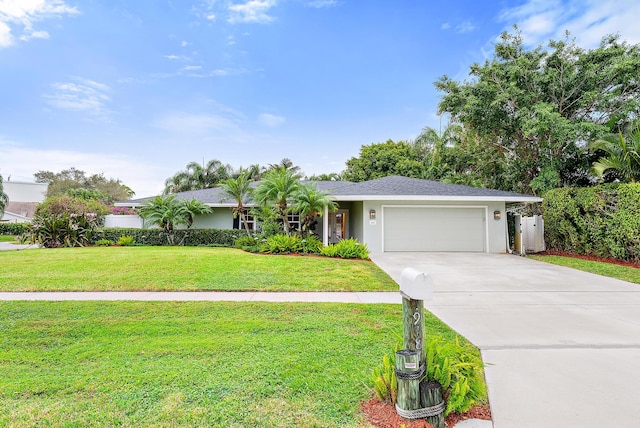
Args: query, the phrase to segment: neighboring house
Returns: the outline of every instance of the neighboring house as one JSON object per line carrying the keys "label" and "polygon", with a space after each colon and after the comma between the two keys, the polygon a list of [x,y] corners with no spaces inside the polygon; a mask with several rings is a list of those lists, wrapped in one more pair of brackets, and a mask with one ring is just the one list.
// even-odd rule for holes
{"label": "neighboring house", "polygon": [[1,220],[4,222],[29,222],[33,218],[37,205],[44,201],[48,187],[48,183],[40,183],[13,181],[3,181],[3,191],[7,194],[9,201],[5,209],[5,212]]}
{"label": "neighboring house", "polygon": [[[508,247],[506,208],[511,205],[542,202],[541,198],[516,193],[451,184],[397,176],[391,176],[359,183],[340,181],[323,181],[313,182],[319,190],[327,191],[338,203],[338,209],[324,214],[318,221],[315,232],[326,244],[352,237],[367,245],[372,253],[399,251],[446,251],[504,253]],[[212,188],[175,194],[180,199],[195,198],[214,208],[214,214],[196,218],[193,228],[215,228],[224,229],[239,228],[238,220],[233,218],[231,208],[236,204],[218,188]],[[150,197],[117,203],[117,206],[138,207]],[[292,214],[289,219],[293,225],[299,224],[299,216]],[[256,228],[253,219],[249,218],[250,228]]]}

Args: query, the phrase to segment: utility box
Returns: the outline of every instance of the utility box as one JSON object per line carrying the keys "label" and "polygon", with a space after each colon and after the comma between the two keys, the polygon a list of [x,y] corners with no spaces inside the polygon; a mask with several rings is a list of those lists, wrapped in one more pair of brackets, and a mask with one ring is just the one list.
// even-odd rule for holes
{"label": "utility box", "polygon": [[538,215],[527,217],[516,215],[515,218],[515,246],[514,250],[521,255],[524,255],[528,253],[535,253],[545,251],[546,247],[544,239],[544,221],[542,216]]}
{"label": "utility box", "polygon": [[410,299],[427,301],[432,299],[433,295],[433,282],[432,278],[423,272],[413,268],[406,268],[401,272],[400,285],[400,292],[405,296]]}

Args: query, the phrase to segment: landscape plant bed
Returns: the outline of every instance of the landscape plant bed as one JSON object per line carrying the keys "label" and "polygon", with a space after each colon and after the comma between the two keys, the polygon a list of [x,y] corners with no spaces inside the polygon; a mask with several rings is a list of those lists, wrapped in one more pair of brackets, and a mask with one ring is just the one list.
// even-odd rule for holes
{"label": "landscape plant bed", "polygon": [[594,256],[569,253],[554,251],[547,251],[527,256],[533,259],[549,263],[572,268],[633,283],[640,284],[640,265],[635,263],[612,259],[606,259]]}
{"label": "landscape plant bed", "polygon": [[320,257],[285,257],[274,255],[258,255],[231,248],[187,247],[145,247],[101,247],[42,249],[14,252],[0,252],[0,291],[290,291],[398,291],[398,285],[384,272],[373,263],[361,260]]}
{"label": "landscape plant bed", "polygon": [[[364,402],[361,408],[366,417],[367,422],[377,428],[432,428],[432,425],[421,419],[420,420],[410,421],[399,416],[393,406],[374,397]],[[445,423],[447,428],[451,428],[457,423],[463,420],[470,419],[492,420],[489,405],[487,404],[482,406],[476,406],[464,413],[452,413],[445,418]]]}
{"label": "landscape plant bed", "polygon": [[[1,359],[4,372],[0,379],[0,426],[24,427],[29,426],[198,426],[361,427],[364,421],[360,404],[373,394],[367,381],[381,355],[395,343],[401,327],[400,306],[394,305],[209,302],[0,302]],[[454,341],[457,334],[427,312],[425,319],[428,331]]]}

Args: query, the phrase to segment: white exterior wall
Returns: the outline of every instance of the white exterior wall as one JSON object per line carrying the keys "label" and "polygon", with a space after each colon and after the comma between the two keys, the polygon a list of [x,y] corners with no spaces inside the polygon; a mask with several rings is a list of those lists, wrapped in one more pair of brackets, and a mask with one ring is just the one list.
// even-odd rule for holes
{"label": "white exterior wall", "polygon": [[232,209],[224,207],[213,209],[213,214],[200,216],[196,216],[194,220],[193,229],[233,229],[233,213]]}
{"label": "white exterior wall", "polygon": [[139,229],[143,227],[143,221],[141,217],[137,215],[106,215],[105,218],[104,228],[137,228]]}
{"label": "white exterior wall", "polygon": [[48,183],[37,183],[25,182],[3,181],[3,190],[7,195],[10,202],[27,202],[40,203],[44,201],[48,187]]}
{"label": "white exterior wall", "polygon": [[[486,208],[487,213],[488,253],[506,253],[507,249],[507,239],[505,202],[458,202],[436,201],[364,201],[362,213],[363,223],[363,237],[362,241],[368,245],[369,250],[373,253],[382,253],[383,251],[383,206],[406,205],[427,206],[467,206],[482,207]],[[376,211],[376,220],[373,222],[369,220],[369,211],[372,209]],[[501,211],[501,220],[493,220],[493,211]]]}

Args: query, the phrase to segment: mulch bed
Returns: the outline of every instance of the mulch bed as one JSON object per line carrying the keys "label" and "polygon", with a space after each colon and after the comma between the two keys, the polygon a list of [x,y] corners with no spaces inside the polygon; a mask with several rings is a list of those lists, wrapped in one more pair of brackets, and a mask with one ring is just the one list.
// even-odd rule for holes
{"label": "mulch bed", "polygon": [[[362,403],[361,410],[365,414],[367,422],[377,428],[433,428],[433,426],[424,420],[419,420],[411,421],[403,418],[398,415],[394,407],[374,397],[369,400]],[[447,428],[451,428],[457,423],[466,419],[475,419],[492,420],[491,416],[491,412],[488,405],[485,407],[477,406],[462,414],[451,414],[445,418],[445,423]]]}
{"label": "mulch bed", "polygon": [[568,257],[581,259],[591,261],[601,262],[636,268],[640,268],[640,262],[636,261],[627,261],[609,258],[605,258],[592,255],[582,254],[578,254],[554,250],[548,250],[543,252],[537,253],[534,255],[550,255]]}

